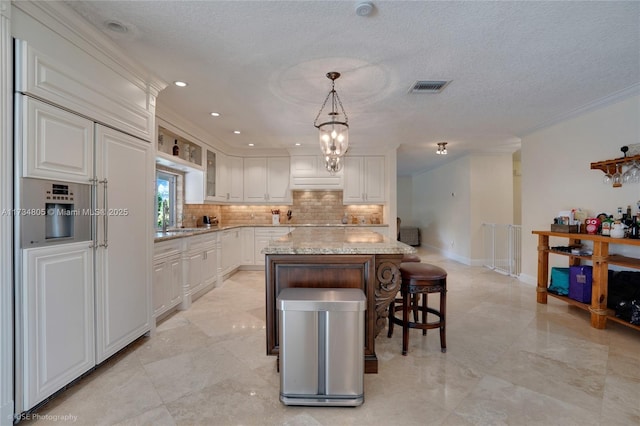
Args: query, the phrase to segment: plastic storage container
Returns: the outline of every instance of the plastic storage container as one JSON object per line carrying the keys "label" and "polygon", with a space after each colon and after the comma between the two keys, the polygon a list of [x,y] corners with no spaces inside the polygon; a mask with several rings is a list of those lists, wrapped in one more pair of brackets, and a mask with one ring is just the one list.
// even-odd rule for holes
{"label": "plastic storage container", "polygon": [[569,292],[568,294],[569,298],[576,300],[583,303],[591,303],[592,289],[592,266],[584,265],[577,266],[571,266],[569,273]]}
{"label": "plastic storage container", "polygon": [[366,297],[362,290],[356,289],[287,288],[281,291],[277,299],[277,307],[279,311],[280,389],[280,401],[286,405],[358,406],[364,402],[364,337]]}

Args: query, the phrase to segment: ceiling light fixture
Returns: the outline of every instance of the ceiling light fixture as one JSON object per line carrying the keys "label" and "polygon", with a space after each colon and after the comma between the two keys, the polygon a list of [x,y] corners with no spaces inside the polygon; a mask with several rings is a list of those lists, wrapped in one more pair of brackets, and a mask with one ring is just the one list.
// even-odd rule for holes
{"label": "ceiling light fixture", "polygon": [[210,115],[214,117],[219,117],[220,115],[220,113],[216,112],[211,112]]}
{"label": "ceiling light fixture", "polygon": [[436,154],[442,155],[446,155],[447,154],[447,150],[446,148],[447,142],[439,142],[438,144],[437,142],[438,148]]}
{"label": "ceiling light fixture", "polygon": [[[340,171],[343,163],[338,159],[345,155],[349,147],[349,133],[348,118],[341,101],[335,89],[335,80],[340,77],[340,73],[336,72],[330,72],[325,75],[332,81],[332,86],[331,90],[327,95],[314,121],[314,125],[319,131],[319,141],[322,153],[325,157],[327,170],[334,172]],[[331,100],[331,110],[328,114],[327,120],[319,124],[320,117],[330,98]]]}
{"label": "ceiling light fixture", "polygon": [[242,133],[238,130],[234,130],[233,133],[238,135]]}
{"label": "ceiling light fixture", "polygon": [[189,84],[188,83],[181,81],[175,81],[174,84],[175,85],[179,87],[185,87]]}

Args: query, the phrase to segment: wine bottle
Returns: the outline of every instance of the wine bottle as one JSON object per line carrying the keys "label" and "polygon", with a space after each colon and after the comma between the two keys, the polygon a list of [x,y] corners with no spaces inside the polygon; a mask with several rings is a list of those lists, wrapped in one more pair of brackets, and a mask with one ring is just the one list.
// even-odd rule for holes
{"label": "wine bottle", "polygon": [[177,139],[175,139],[174,142],[173,151],[173,155],[175,156],[179,156],[179,152],[180,148],[179,148]]}

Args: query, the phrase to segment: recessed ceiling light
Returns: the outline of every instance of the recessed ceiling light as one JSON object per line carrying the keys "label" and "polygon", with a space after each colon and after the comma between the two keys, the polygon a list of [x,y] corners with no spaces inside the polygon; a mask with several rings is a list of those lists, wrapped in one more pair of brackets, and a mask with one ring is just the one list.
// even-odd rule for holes
{"label": "recessed ceiling light", "polygon": [[181,81],[175,81],[174,84],[175,85],[179,87],[185,87],[189,84],[188,83]]}
{"label": "recessed ceiling light", "polygon": [[238,130],[233,131],[234,134],[238,134],[242,133]]}
{"label": "recessed ceiling light", "polygon": [[210,115],[214,117],[219,117],[220,115],[220,113],[215,112],[211,112]]}
{"label": "recessed ceiling light", "polygon": [[295,143],[295,146],[301,146],[301,143]]}
{"label": "recessed ceiling light", "polygon": [[253,147],[254,145],[254,143],[249,143],[248,146]]}

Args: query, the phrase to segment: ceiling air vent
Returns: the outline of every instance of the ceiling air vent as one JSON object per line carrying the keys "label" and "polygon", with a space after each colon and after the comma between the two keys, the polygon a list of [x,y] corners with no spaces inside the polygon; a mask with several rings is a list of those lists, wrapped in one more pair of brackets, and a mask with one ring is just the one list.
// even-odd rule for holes
{"label": "ceiling air vent", "polygon": [[421,81],[417,81],[410,89],[409,93],[438,93],[442,91],[451,81],[437,81],[423,80]]}

